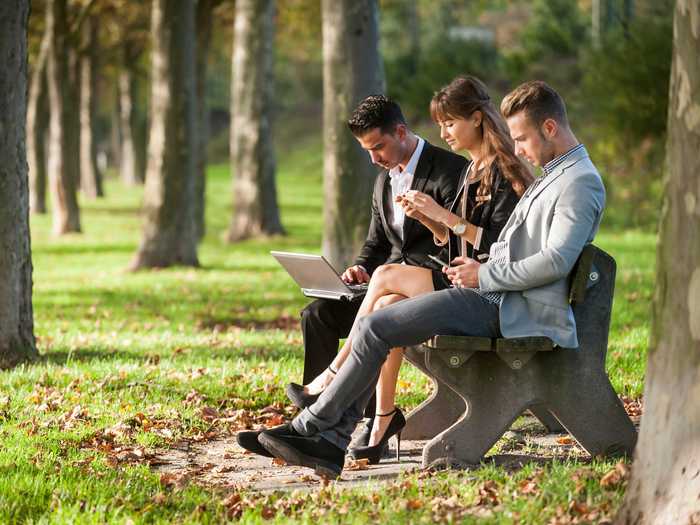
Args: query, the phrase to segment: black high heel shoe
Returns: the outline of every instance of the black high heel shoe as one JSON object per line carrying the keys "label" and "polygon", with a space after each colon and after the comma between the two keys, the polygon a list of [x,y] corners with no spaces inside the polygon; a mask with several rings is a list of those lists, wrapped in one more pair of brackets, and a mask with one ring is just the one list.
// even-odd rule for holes
{"label": "black high heel shoe", "polygon": [[400,409],[397,406],[393,411],[385,414],[375,414],[375,417],[380,417],[393,416],[381,439],[375,446],[362,446],[351,448],[349,451],[350,456],[355,460],[362,459],[368,459],[370,464],[376,464],[380,462],[384,450],[388,443],[388,441],[393,435],[397,435],[397,444],[396,459],[400,462],[400,449],[401,433],[406,423],[406,421]]}
{"label": "black high heel shoe", "polygon": [[[306,408],[314,403],[319,398],[320,394],[307,394],[304,389],[304,386],[296,383],[290,383],[285,387],[285,392],[287,396],[292,402],[296,406],[301,409]],[[334,377],[337,372],[329,365],[328,370]]]}

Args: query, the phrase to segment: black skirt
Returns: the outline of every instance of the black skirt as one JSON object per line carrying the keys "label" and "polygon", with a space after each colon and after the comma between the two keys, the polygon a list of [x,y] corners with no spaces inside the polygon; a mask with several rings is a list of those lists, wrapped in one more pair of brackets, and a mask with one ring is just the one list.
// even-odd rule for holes
{"label": "black skirt", "polygon": [[436,291],[438,291],[453,287],[453,285],[445,273],[440,270],[431,270],[434,289]]}

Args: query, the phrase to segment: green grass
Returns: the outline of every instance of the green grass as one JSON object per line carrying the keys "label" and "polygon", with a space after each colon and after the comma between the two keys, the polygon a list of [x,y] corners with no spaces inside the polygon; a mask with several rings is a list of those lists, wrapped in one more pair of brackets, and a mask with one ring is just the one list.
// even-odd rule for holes
{"label": "green grass", "polygon": [[[179,268],[131,274],[125,271],[140,239],[140,189],[129,189],[110,179],[105,200],[82,202],[83,234],[51,238],[49,217],[32,217],[35,325],[42,360],[0,374],[0,522],[65,523],[162,523],[219,522],[229,516],[252,522],[298,520],[305,522],[384,522],[483,519],[496,523],[541,523],[560,513],[571,514],[571,500],[611,514],[620,502],[623,489],[602,490],[598,481],[615,463],[596,460],[587,466],[565,459],[543,467],[529,466],[513,474],[489,465],[475,471],[407,475],[381,489],[362,487],[338,493],[332,485],[306,496],[300,494],[242,495],[243,500],[236,505],[227,492],[191,484],[175,490],[162,485],[158,475],[138,463],[110,464],[110,452],[85,445],[115,425],[126,422],[130,430],[115,440],[113,446],[143,446],[147,451],[180,438],[199,435],[211,426],[199,415],[202,404],[223,409],[247,408],[253,413],[273,403],[284,403],[283,386],[292,378],[300,379],[302,368],[301,334],[293,326],[306,299],[267,253],[270,248],[319,252],[322,204],[321,153],[319,143],[310,142],[287,152],[281,159],[278,185],[282,219],[289,236],[227,245],[220,240],[231,216],[231,185],[227,166],[211,166],[208,179],[207,236],[199,251],[202,269]],[[596,242],[618,260],[618,275],[608,360],[611,378],[617,391],[636,398],[642,394],[654,271],[654,236],[644,233],[603,229]],[[420,401],[427,390],[427,382],[416,370],[403,368],[398,403],[409,408]],[[148,430],[145,419],[172,432],[166,437]],[[492,479],[498,502],[484,497]],[[193,391],[203,404],[186,402]],[[533,491],[522,488],[532,478]]]}

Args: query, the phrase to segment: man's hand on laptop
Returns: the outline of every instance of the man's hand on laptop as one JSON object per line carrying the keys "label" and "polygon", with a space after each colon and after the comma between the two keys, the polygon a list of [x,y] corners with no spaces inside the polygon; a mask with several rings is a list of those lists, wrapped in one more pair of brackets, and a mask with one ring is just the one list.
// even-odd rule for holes
{"label": "man's hand on laptop", "polygon": [[369,275],[363,267],[359,265],[355,265],[346,269],[342,276],[341,275],[342,280],[348,284],[357,284],[368,283],[370,279]]}
{"label": "man's hand on laptop", "polygon": [[480,263],[470,258],[460,256],[453,259],[452,261],[452,265],[444,270],[447,276],[455,287],[464,287],[473,288],[479,286],[478,273]]}

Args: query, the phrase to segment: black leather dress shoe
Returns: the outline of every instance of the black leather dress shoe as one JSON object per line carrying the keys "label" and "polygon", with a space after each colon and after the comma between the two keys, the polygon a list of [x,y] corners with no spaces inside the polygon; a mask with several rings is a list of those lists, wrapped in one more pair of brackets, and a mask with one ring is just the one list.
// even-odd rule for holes
{"label": "black leather dress shoe", "polygon": [[318,398],[320,394],[311,395],[306,393],[303,386],[295,383],[289,383],[286,387],[285,391],[287,396],[292,402],[296,406],[301,409],[311,406]]}
{"label": "black leather dress shoe", "polygon": [[264,430],[274,435],[280,435],[291,434],[298,435],[291,426],[291,424],[283,424],[273,428],[254,431],[241,431],[236,436],[236,441],[242,448],[259,455],[271,458],[275,456],[268,451],[263,446],[257,439]]}
{"label": "black leather dress shoe", "polygon": [[326,479],[334,479],[340,476],[344,465],[345,451],[318,435],[310,437],[287,434],[277,434],[263,430],[258,439],[263,446],[276,457],[283,460],[288,464],[312,468],[317,475]]}

